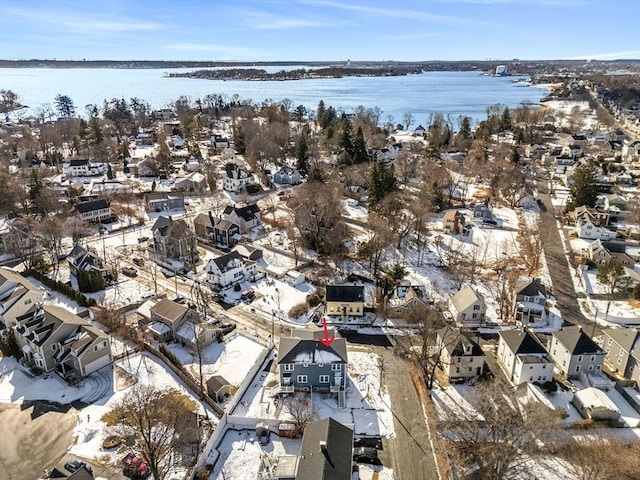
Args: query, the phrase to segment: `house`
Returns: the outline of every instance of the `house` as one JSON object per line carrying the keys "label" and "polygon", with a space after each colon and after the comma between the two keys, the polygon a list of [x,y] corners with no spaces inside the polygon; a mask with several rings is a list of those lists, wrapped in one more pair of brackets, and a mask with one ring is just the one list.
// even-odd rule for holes
{"label": "house", "polygon": [[130,173],[138,177],[156,177],[158,174],[158,166],[155,160],[151,157],[147,157],[134,164],[131,164],[124,168],[129,168]]}
{"label": "house", "polygon": [[[200,321],[200,316],[194,317],[198,320],[184,322],[176,331],[174,336],[176,341],[184,347],[188,348],[193,352],[197,353],[211,344],[217,339],[217,335],[219,330],[209,323]],[[189,316],[193,316],[191,311]]]}
{"label": "house", "polygon": [[205,270],[207,273],[209,283],[220,288],[226,288],[249,279],[255,272],[255,264],[249,264],[245,263],[240,255],[237,251],[232,251],[228,253],[211,259],[206,265]]}
{"label": "house", "polygon": [[201,166],[200,162],[197,158],[193,157],[189,157],[183,166],[184,170],[190,172],[195,172],[199,170]]}
{"label": "house", "polygon": [[199,313],[188,305],[181,304],[169,299],[163,298],[150,308],[150,323],[148,328],[153,338],[157,341],[163,342],[176,339],[176,335],[179,329],[188,321],[196,324],[200,322],[201,318]]}
{"label": "house", "polygon": [[260,224],[260,208],[254,203],[242,207],[230,206],[226,206],[221,217],[224,219],[239,226],[241,233],[245,233],[256,227]]}
{"label": "house", "polygon": [[76,160],[72,160],[63,163],[63,173],[68,177],[85,177],[90,176],[90,163],[88,159],[77,159]]}
{"label": "house", "polygon": [[229,163],[225,165],[225,173],[223,179],[223,189],[229,192],[238,193],[245,189],[247,185],[252,182],[252,175],[248,173],[243,165],[236,163]]}
{"label": "house", "polygon": [[89,222],[99,222],[112,218],[112,213],[109,202],[104,199],[99,199],[97,200],[86,201],[76,204],[74,208],[75,213],[83,220]]}
{"label": "house", "polygon": [[640,384],[640,330],[636,328],[604,328],[602,336],[596,339],[601,347],[606,352],[605,359],[607,367],[611,370],[625,378],[630,380],[634,380]]}
{"label": "house", "polygon": [[587,216],[581,216],[576,219],[575,230],[579,238],[590,240],[610,240],[616,238],[616,232],[610,230],[595,223],[593,219]]}
{"label": "house", "polygon": [[226,398],[231,397],[235,393],[236,387],[229,383],[223,376],[219,375],[212,375],[206,382],[207,391],[208,395],[216,401],[220,403],[224,402]]}
{"label": "house", "polygon": [[463,214],[457,210],[449,210],[444,213],[443,220],[443,229],[444,233],[452,235],[456,235],[461,233],[462,229],[465,224],[465,218]]}
{"label": "house", "polygon": [[399,285],[395,286],[388,298],[386,300],[386,305],[385,312],[387,317],[392,318],[402,318],[413,309],[423,306],[428,306],[431,302],[428,296],[424,285],[411,285],[411,282],[407,280],[402,280]]}
{"label": "house", "polygon": [[85,320],[63,308],[50,305],[33,305],[30,310],[14,319],[11,325],[15,332],[16,339],[24,355],[24,362],[44,371],[55,370],[66,378],[83,377],[88,375],[112,362],[110,339],[108,335],[92,326]]}
{"label": "house", "polygon": [[482,295],[469,286],[465,286],[457,293],[450,295],[449,300],[449,309],[457,326],[461,328],[474,328],[482,326],[485,320],[486,306]]}
{"label": "house", "polygon": [[588,144],[588,140],[587,136],[583,133],[576,133],[571,136],[571,142],[572,144],[580,146],[582,148],[586,147]]}
{"label": "house", "polygon": [[215,218],[211,212],[198,214],[194,220],[194,229],[198,240],[208,243],[230,248],[237,244],[240,239],[240,229],[238,225],[222,218]]}
{"label": "house", "polygon": [[572,378],[580,377],[580,373],[593,374],[600,374],[606,353],[588,336],[583,332],[581,328],[565,328],[552,333],[549,349],[549,353],[562,375]]}
{"label": "house", "polygon": [[527,276],[520,276],[517,280],[514,289],[514,295],[513,314],[517,323],[523,326],[539,327],[547,324],[548,318],[547,300],[548,296],[547,287],[542,283],[541,279]]}
{"label": "house", "polygon": [[128,193],[132,193],[133,189],[131,185],[115,180],[104,180],[97,182],[91,182],[91,187],[89,193],[96,196],[101,195],[114,195]]}
{"label": "house", "polygon": [[481,202],[477,202],[474,206],[473,210],[473,214],[474,218],[478,218],[484,220],[493,220],[493,212],[492,214],[493,207],[490,202],[488,198],[486,200]]}
{"label": "house", "polygon": [[472,378],[481,375],[484,371],[485,361],[485,357],[484,353],[478,344],[466,336],[461,334],[459,330],[448,327],[444,327],[437,332],[437,348],[440,353],[440,357],[439,362],[442,369],[450,380]]}
{"label": "house", "polygon": [[633,268],[636,262],[633,258],[626,254],[626,244],[623,242],[604,242],[601,240],[596,240],[589,244],[588,251],[589,259],[599,266],[606,265],[612,263],[616,263],[624,267]]}
{"label": "house", "polygon": [[306,279],[305,274],[296,270],[289,270],[285,275],[285,282],[292,287],[296,288],[305,283]]}
{"label": "house", "polygon": [[418,125],[414,130],[413,134],[415,135],[413,136],[424,137],[426,130],[422,125]]}
{"label": "house", "polygon": [[186,222],[182,219],[174,220],[171,216],[167,217],[161,216],[156,221],[151,229],[153,237],[153,247],[157,255],[163,258],[168,258],[180,260],[194,260],[193,256],[197,257],[196,243],[196,239],[195,235]]}
{"label": "house", "polygon": [[173,185],[172,189],[176,191],[203,192],[207,187],[206,178],[204,174],[197,172],[193,172],[188,175],[184,177],[176,177]]}
{"label": "house", "polygon": [[516,385],[526,382],[534,382],[543,384],[552,380],[553,376],[553,364],[549,357],[547,352],[535,335],[528,330],[499,331],[497,356],[509,380]]}
{"label": "house", "polygon": [[625,157],[630,160],[634,157],[640,156],[640,140],[636,140],[628,144],[623,145],[622,152]]}
{"label": "house", "polygon": [[102,260],[95,254],[79,244],[76,244],[68,255],[66,259],[69,265],[69,269],[71,274],[77,277],[79,271],[81,270],[89,272],[99,272],[108,281],[111,277],[111,272],[103,266]]}
{"label": "house", "polygon": [[174,210],[185,210],[184,195],[176,194],[172,194],[165,192],[153,192],[145,195],[145,201],[146,211],[150,213],[153,212],[166,212]]}
{"label": "house", "polygon": [[273,174],[273,182],[277,184],[286,185],[296,185],[301,184],[302,178],[299,172],[295,169],[288,166],[282,166],[278,171]]}
{"label": "house", "polygon": [[589,387],[575,392],[571,402],[576,408],[583,418],[598,421],[606,421],[617,422],[620,417],[620,411],[612,400],[607,396],[605,392],[594,387]]}
{"label": "house", "polygon": [[155,138],[153,133],[151,132],[141,132],[136,135],[135,142],[137,146],[152,146],[155,142]]}
{"label": "house", "polygon": [[305,427],[295,480],[348,480],[352,479],[353,461],[353,448],[354,434],[353,429],[341,424],[333,418],[329,417],[310,424]]}
{"label": "house", "polygon": [[[284,393],[296,391],[316,391],[338,393],[339,405],[344,398],[345,392],[348,360],[346,340],[342,338],[336,338],[327,346],[318,340],[324,337],[324,330],[293,330],[290,337],[281,337],[279,341],[277,362],[279,374],[280,391]],[[335,333],[330,329],[328,333],[329,337],[334,337]]]}
{"label": "house", "polygon": [[326,285],[326,314],[332,316],[340,316],[344,319],[350,316],[360,317],[364,315],[365,293],[364,286],[332,285]]}
{"label": "house", "polygon": [[213,145],[216,149],[227,148],[229,147],[230,143],[228,139],[218,134],[217,134],[210,136],[210,140],[212,147]]}
{"label": "house", "polygon": [[34,305],[43,303],[43,292],[16,271],[8,267],[0,267],[0,326],[6,327],[10,325],[12,320],[28,311]]}

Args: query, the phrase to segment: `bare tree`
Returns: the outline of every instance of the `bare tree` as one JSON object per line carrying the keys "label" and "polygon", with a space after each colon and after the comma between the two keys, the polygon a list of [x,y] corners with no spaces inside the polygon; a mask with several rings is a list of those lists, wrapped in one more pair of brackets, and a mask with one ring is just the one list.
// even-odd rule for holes
{"label": "bare tree", "polygon": [[527,275],[530,275],[539,268],[541,259],[543,252],[543,246],[539,231],[535,231],[528,226],[525,222],[521,222],[519,234],[515,246],[523,263],[527,266],[528,270]]}
{"label": "bare tree", "polygon": [[119,400],[115,403],[114,408],[103,417],[103,421],[114,428],[130,447],[147,461],[153,478],[159,480],[167,478],[170,470],[181,462],[182,449],[197,439],[197,418],[194,413],[196,406],[192,400],[173,389],[159,389],[150,385],[137,384]]}
{"label": "bare tree", "polygon": [[472,393],[466,397],[473,408],[457,411],[439,425],[439,432],[448,442],[453,452],[454,463],[461,470],[477,469],[475,477],[485,480],[501,480],[514,477],[526,471],[528,461],[539,452],[538,445],[558,435],[560,420],[552,410],[542,407],[536,402],[525,402],[518,399],[508,386],[497,380],[490,383],[477,385]]}
{"label": "bare tree", "polygon": [[620,440],[609,438],[596,434],[596,438],[589,438],[582,440],[573,439],[563,450],[563,456],[571,466],[571,473],[581,480],[631,480],[636,478],[640,468],[640,442],[637,441],[627,444]]}
{"label": "bare tree", "polygon": [[306,425],[317,418],[317,414],[313,408],[311,397],[301,393],[297,393],[283,399],[283,409],[291,416],[294,423],[294,431],[295,437],[299,437],[303,432]]}

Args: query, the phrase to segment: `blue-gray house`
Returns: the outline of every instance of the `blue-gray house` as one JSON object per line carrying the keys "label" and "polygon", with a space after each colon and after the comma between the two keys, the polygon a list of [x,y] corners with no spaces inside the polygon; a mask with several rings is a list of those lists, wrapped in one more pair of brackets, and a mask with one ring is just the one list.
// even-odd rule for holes
{"label": "blue-gray house", "polygon": [[[346,340],[342,338],[337,338],[327,346],[320,341],[324,336],[324,331],[293,330],[291,337],[284,337],[280,339],[278,351],[278,364],[280,383],[280,391],[284,393],[298,391],[315,391],[337,393],[339,404],[343,404],[346,385],[347,368],[348,360],[347,355]],[[336,334],[330,329],[327,336],[331,337]]]}

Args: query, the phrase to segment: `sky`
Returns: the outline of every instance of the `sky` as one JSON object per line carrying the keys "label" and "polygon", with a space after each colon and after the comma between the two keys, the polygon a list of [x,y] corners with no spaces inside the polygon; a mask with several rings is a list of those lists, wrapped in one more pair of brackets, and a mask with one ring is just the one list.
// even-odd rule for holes
{"label": "sky", "polygon": [[515,59],[640,59],[640,0],[227,0],[0,0],[0,59],[173,60],[294,61],[394,60],[401,61]]}

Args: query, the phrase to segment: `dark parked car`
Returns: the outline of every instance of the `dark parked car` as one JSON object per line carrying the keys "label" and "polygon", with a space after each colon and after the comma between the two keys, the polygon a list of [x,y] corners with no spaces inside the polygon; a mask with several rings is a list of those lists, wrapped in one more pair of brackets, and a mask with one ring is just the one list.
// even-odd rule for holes
{"label": "dark parked car", "polygon": [[137,271],[135,268],[126,266],[122,268],[122,273],[130,277],[134,277],[137,276]]}
{"label": "dark parked car", "polygon": [[149,240],[149,237],[143,236],[138,238],[138,243],[142,243],[145,242]]}
{"label": "dark parked car", "polygon": [[138,257],[134,257],[133,259],[132,257],[132,262],[137,265],[139,266],[143,266],[144,265],[144,261],[143,259]]}
{"label": "dark parked car", "polygon": [[375,448],[369,447],[356,447],[353,451],[353,458],[355,462],[364,463],[375,464],[379,463],[377,451]]}
{"label": "dark parked car", "polygon": [[80,460],[76,459],[74,459],[69,461],[64,465],[65,469],[69,471],[70,472],[77,472],[75,471],[82,469],[80,468],[85,468],[90,472],[92,472],[92,467],[88,465],[84,462]]}

